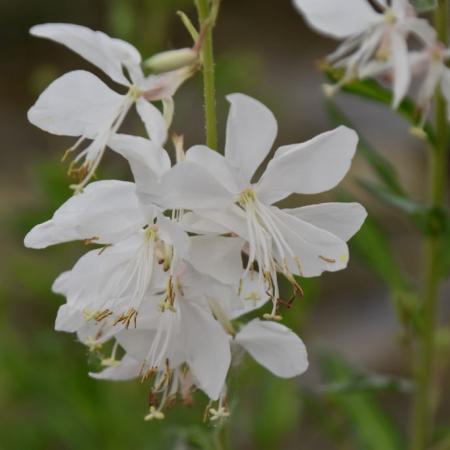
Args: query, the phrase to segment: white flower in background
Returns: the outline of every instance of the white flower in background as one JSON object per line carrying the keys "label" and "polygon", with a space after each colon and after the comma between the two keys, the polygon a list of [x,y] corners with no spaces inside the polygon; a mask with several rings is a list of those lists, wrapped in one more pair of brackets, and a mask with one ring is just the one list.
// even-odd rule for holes
{"label": "white flower in background", "polygon": [[339,39],[345,39],[335,52],[326,59],[335,67],[345,68],[344,76],[336,86],[327,86],[327,93],[332,94],[341,86],[355,79],[361,79],[375,76],[383,72],[392,72],[393,84],[393,107],[397,107],[405,96],[411,82],[411,70],[408,61],[408,38],[412,37],[417,39],[421,46],[429,47],[435,42],[435,31],[426,20],[418,18],[412,5],[406,0],[294,0],[294,4],[305,19],[314,29],[328,36]]}
{"label": "white flower in background", "polygon": [[450,69],[445,65],[450,57],[450,49],[445,48],[441,43],[437,42],[435,44],[421,51],[410,53],[410,65],[419,82],[416,96],[416,100],[421,116],[418,129],[422,129],[429,114],[431,104],[437,88],[440,87],[441,91],[448,103],[450,100]]}
{"label": "white flower in background", "polygon": [[199,216],[216,223],[215,230],[220,233],[232,232],[247,242],[248,261],[245,276],[257,269],[260,282],[264,284],[273,302],[272,313],[265,317],[278,319],[277,310],[279,295],[276,271],[283,273],[296,289],[300,290],[293,275],[308,277],[317,276],[324,271],[335,271],[345,268],[348,262],[348,250],[346,242],[360,227],[366,216],[365,208],[355,203],[343,204],[331,203],[286,210],[271,205],[293,193],[312,194],[327,191],[340,182],[349,169],[358,140],[355,132],[345,127],[339,127],[304,143],[288,145],[278,148],[258,182],[251,182],[256,170],[269,153],[277,132],[277,123],[272,113],[258,101],[241,94],[234,94],[227,97],[231,104],[227,125],[225,157],[204,146],[194,146],[186,152],[186,160],[177,164],[162,177],[162,189],[165,194],[163,203],[168,208],[192,210]]}
{"label": "white flower in background", "polygon": [[[73,189],[80,191],[95,173],[109,140],[117,132],[133,104],[144,124],[148,134],[157,144],[161,144],[167,139],[167,128],[173,118],[173,96],[178,88],[196,70],[197,62],[168,72],[145,77],[141,67],[141,57],[138,51],[130,44],[118,39],[114,39],[99,31],[94,31],[82,26],[69,24],[44,24],[32,27],[31,31],[32,35],[49,39],[66,46],[99,68],[114,81],[127,89],[126,94],[120,94],[111,89],[93,74],[83,70],[79,70],[67,73],[51,83],[27,114],[30,122],[44,130],[57,135],[73,136],[79,138],[70,151],[75,150],[87,139],[92,140],[75,158],[69,171],[81,180]],[[163,102],[165,118],[151,102],[159,100]]]}

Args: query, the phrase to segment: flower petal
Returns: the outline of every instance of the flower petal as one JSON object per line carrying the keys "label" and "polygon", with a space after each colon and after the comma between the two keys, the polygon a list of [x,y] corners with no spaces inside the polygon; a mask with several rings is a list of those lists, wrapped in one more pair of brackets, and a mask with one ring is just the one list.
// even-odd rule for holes
{"label": "flower petal", "polygon": [[189,260],[196,270],[200,272],[211,276],[223,283],[237,286],[243,271],[241,252],[244,243],[240,238],[236,238],[210,235],[211,236],[196,236],[191,238],[191,245],[189,253]]}
{"label": "flower petal", "polygon": [[226,190],[223,186],[204,169],[197,164],[187,161],[182,161],[174,166],[171,170],[164,175],[162,179],[162,189],[165,193],[163,201],[164,206],[169,209],[189,209],[196,210],[225,207],[233,203],[233,195]]}
{"label": "flower petal", "polygon": [[90,138],[95,137],[101,126],[112,121],[126,97],[118,94],[106,86],[99,78],[88,72],[79,70],[67,73],[51,83],[28,112],[28,120],[36,126],[52,134],[70,136],[84,136]]}
{"label": "flower petal", "polygon": [[308,362],[306,349],[301,339],[289,329],[283,325],[275,322],[265,321],[254,319],[243,327],[236,336],[235,342],[244,348],[255,360],[277,376],[284,378],[288,378],[297,376],[305,372],[308,366]]}
{"label": "flower petal", "polygon": [[248,183],[256,170],[268,154],[272,146],[277,134],[277,122],[271,111],[264,105],[260,102],[248,96],[241,94],[232,94],[227,96],[227,99],[231,104],[228,116],[226,132],[226,138],[225,157],[234,168],[242,174],[242,182]]}
{"label": "flower petal", "polygon": [[129,162],[138,191],[150,191],[154,181],[157,181],[165,173],[169,170],[171,165],[169,156],[165,150],[159,145],[152,141],[138,136],[133,136],[126,134],[115,134],[108,143],[113,150],[123,156]]}
{"label": "flower petal", "polygon": [[203,167],[209,174],[215,178],[229,191],[236,194],[243,190],[246,186],[240,183],[240,181],[235,173],[235,169],[229,165],[227,159],[217,152],[212,150],[206,146],[201,145],[197,145],[190,148],[186,153],[186,160],[197,164]]}
{"label": "flower petal", "polygon": [[344,38],[365,31],[372,25],[382,20],[382,15],[374,11],[367,1],[361,0],[293,0],[294,5],[313,29],[326,35],[336,38]]}
{"label": "flower petal", "polygon": [[349,170],[352,159],[355,153],[358,139],[357,134],[352,130],[343,125],[333,130],[323,133],[304,143],[296,144],[280,147],[276,152],[274,157],[269,163],[265,172],[256,186],[257,193],[262,202],[271,204],[286,197],[291,193],[312,194],[323,192],[332,188],[340,182]]}
{"label": "flower petal", "polygon": [[188,232],[207,235],[208,234],[212,234],[217,235],[229,233],[229,229],[220,225],[213,221],[192,212],[187,212],[181,217],[180,225]]}
{"label": "flower petal", "polygon": [[393,91],[394,95],[393,102],[393,107],[397,108],[405,96],[410,85],[411,77],[407,44],[405,38],[401,32],[393,32],[391,38],[391,56],[394,75],[393,86]]}
{"label": "flower petal", "polygon": [[124,41],[118,39],[114,39],[99,31],[94,31],[86,27],[72,24],[55,23],[53,24],[47,24],[37,25],[31,28],[30,33],[35,36],[49,39],[64,45],[104,71],[113,80],[119,83],[127,86],[130,84],[123,72],[122,67],[125,66],[133,69],[140,64],[141,60],[139,52],[130,44]]}
{"label": "flower petal", "polygon": [[136,109],[146,129],[149,138],[158,145],[163,145],[167,139],[167,125],[162,113],[151,103],[141,97],[136,101]]}
{"label": "flower petal", "polygon": [[241,293],[240,296],[241,300],[240,304],[229,311],[229,317],[234,320],[244,315],[261,307],[270,300],[270,296],[267,294],[267,290],[265,285],[256,273],[249,273],[242,281],[240,289]]}
{"label": "flower petal", "polygon": [[313,205],[292,209],[283,209],[283,211],[299,219],[331,233],[343,240],[347,241],[359,230],[367,216],[367,212],[363,206],[357,203],[322,203],[324,204]]}
{"label": "flower petal", "polygon": [[145,223],[145,219],[141,211],[135,191],[134,183],[112,180],[104,180],[88,184],[83,192],[70,198],[57,210],[51,219],[34,227],[26,236],[24,241],[25,247],[40,249],[48,246],[73,240],[83,240],[90,239],[101,244],[114,243],[128,236],[141,228]]}
{"label": "flower petal", "polygon": [[141,369],[142,363],[136,360],[127,354],[126,353],[119,364],[105,369],[99,372],[90,372],[89,375],[90,377],[101,380],[124,381],[133,379],[137,377]]}
{"label": "flower petal", "polygon": [[197,305],[191,302],[178,302],[178,306],[181,310],[182,316],[182,332],[181,337],[186,354],[186,360],[197,382],[199,388],[203,390],[212,400],[216,400],[219,396],[223,388],[225,380],[231,361],[231,356],[229,338],[220,325],[211,314],[204,311]]}
{"label": "flower petal", "polygon": [[349,257],[348,247],[342,239],[327,231],[295,217],[275,207],[271,207],[272,217],[293,253],[294,257],[287,255],[281,256],[276,252],[280,265],[286,263],[290,271],[295,274],[305,277],[312,277],[320,275],[323,271],[335,271],[343,269],[347,266]]}

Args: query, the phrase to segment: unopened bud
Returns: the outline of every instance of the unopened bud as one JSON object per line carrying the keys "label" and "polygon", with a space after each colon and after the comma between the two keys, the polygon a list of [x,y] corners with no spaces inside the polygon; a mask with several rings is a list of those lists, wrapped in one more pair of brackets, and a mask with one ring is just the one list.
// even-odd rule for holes
{"label": "unopened bud", "polygon": [[160,73],[171,71],[193,64],[198,59],[198,53],[191,48],[182,48],[163,52],[156,54],[145,61],[144,66],[153,72]]}

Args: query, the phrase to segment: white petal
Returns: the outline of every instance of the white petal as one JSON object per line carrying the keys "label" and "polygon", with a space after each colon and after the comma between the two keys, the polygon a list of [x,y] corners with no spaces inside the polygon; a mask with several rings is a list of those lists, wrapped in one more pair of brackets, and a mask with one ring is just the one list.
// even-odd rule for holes
{"label": "white petal", "polygon": [[308,362],[306,349],[301,339],[294,333],[286,327],[278,323],[255,319],[243,327],[236,336],[235,342],[242,346],[255,360],[277,376],[284,378],[290,378],[301,374],[305,372],[308,366]]}
{"label": "white petal", "polygon": [[215,178],[229,191],[237,194],[243,190],[246,186],[240,183],[240,181],[235,173],[235,169],[229,165],[228,160],[216,151],[214,151],[207,147],[202,145],[198,145],[190,148],[186,153],[186,160],[198,164],[208,171],[209,174]]}
{"label": "white petal", "polygon": [[191,209],[193,210],[225,207],[233,203],[233,196],[215,179],[204,169],[197,164],[187,161],[182,161],[174,166],[171,170],[164,175],[162,179],[162,188],[165,193],[163,201],[166,208],[179,209]]}
{"label": "white petal", "polygon": [[436,31],[430,24],[426,19],[414,17],[406,17],[402,22],[403,27],[418,38],[418,39],[422,41],[424,45],[429,47],[433,46],[436,42]]}
{"label": "white petal", "polygon": [[200,272],[211,276],[223,283],[228,284],[233,284],[237,286],[243,271],[241,252],[244,241],[238,238],[218,236],[197,236],[191,238],[191,245],[189,253],[189,260],[196,270]]}
{"label": "white petal", "polygon": [[216,235],[225,234],[229,232],[227,228],[195,213],[191,212],[187,212],[181,217],[180,225],[188,232],[199,234],[212,234]]}
{"label": "white petal", "polygon": [[230,319],[235,319],[244,315],[261,307],[270,300],[266,287],[256,273],[249,273],[243,280],[240,290],[241,294],[240,296],[241,300],[240,305],[229,311],[229,315]]}
{"label": "white petal", "polygon": [[[155,330],[128,328],[130,329],[124,329],[118,333],[116,337],[117,341],[124,350],[134,358],[142,362],[147,358],[156,334]],[[169,318],[171,316],[165,316]]]}
{"label": "white petal", "polygon": [[118,39],[111,38],[104,33],[99,31],[94,31],[86,27],[77,25],[69,24],[56,23],[54,24],[47,24],[37,25],[31,28],[30,33],[35,36],[46,38],[54,41],[66,46],[83,57],[85,59],[101,69],[115,81],[121,84],[129,85],[129,81],[123,74],[122,66],[133,68],[140,65],[141,59],[138,51],[130,44]]}
{"label": "white petal", "polygon": [[174,246],[177,258],[184,258],[188,251],[189,246],[190,242],[188,235],[178,223],[174,221],[169,219],[159,212],[157,216],[158,217],[157,221],[159,228],[159,233],[162,239],[169,244]]}
{"label": "white petal", "polygon": [[193,71],[191,65],[180,69],[175,70],[155,75],[151,75],[144,79],[139,85],[140,89],[144,92],[145,97],[150,101],[164,100],[172,98],[178,89],[185,80],[192,76],[195,71]]}
{"label": "white petal", "polygon": [[313,205],[292,209],[283,209],[283,211],[299,219],[307,222],[317,227],[325,230],[333,234],[346,242],[359,230],[368,214],[363,206],[357,203],[325,203],[323,204]]}
{"label": "white petal", "polygon": [[304,143],[296,144],[280,147],[273,158],[269,163],[266,170],[256,187],[260,199],[265,203],[272,203],[285,197],[291,193],[312,194],[323,192],[332,188],[340,182],[349,170],[352,159],[355,153],[358,139],[357,134],[352,130],[344,126],[340,126],[334,130],[323,133]]}
{"label": "white petal", "polygon": [[30,248],[42,248],[59,243],[75,240],[93,239],[97,243],[114,243],[126,237],[140,229],[145,223],[135,191],[134,183],[112,180],[104,180],[88,184],[83,192],[68,199],[55,213],[52,219],[36,226],[25,236],[24,245]]}
{"label": "white petal", "polygon": [[100,127],[113,120],[126,97],[118,94],[106,86],[99,78],[88,72],[79,70],[67,73],[51,83],[28,112],[28,120],[36,126],[46,131],[57,135],[95,137]]}
{"label": "white petal", "polygon": [[222,230],[220,234],[224,234],[224,230],[228,233],[233,233],[247,240],[248,236],[245,214],[242,209],[235,204],[234,204],[222,210],[202,210],[197,214],[208,222],[204,223],[206,229],[210,221],[213,222]]}
{"label": "white petal", "polygon": [[277,134],[277,122],[271,111],[264,105],[260,102],[252,98],[242,94],[232,94],[227,96],[227,100],[231,103],[227,121],[225,156],[232,166],[243,175],[243,180],[248,183],[256,170],[268,154],[272,146]]}
{"label": "white petal", "polygon": [[[284,238],[290,247],[296,260],[289,256],[285,256],[288,267],[291,272],[305,277],[312,277],[320,275],[323,271],[337,271],[347,267],[349,256],[348,248],[346,244],[343,240],[331,233],[325,230],[292,216],[277,208],[271,207],[273,217]],[[283,259],[278,256],[280,264],[284,263]]]}
{"label": "white petal", "polygon": [[223,330],[220,324],[213,318],[211,314],[205,312],[197,305],[190,302],[178,302],[178,306],[181,310],[183,316],[182,323],[183,327],[182,338],[182,342],[185,349],[187,362],[197,382],[199,388],[203,390],[212,400],[216,400],[220,396],[231,361],[231,355],[228,335]]}
{"label": "white petal", "polygon": [[367,1],[363,0],[293,0],[295,6],[312,28],[326,35],[337,38],[344,38],[348,36],[366,31],[372,25],[383,20],[382,15],[374,11]]}
{"label": "white petal", "polygon": [[393,107],[397,108],[407,93],[411,79],[411,75],[409,63],[408,50],[405,38],[400,32],[393,32],[391,38],[391,55],[394,74],[393,89],[394,96],[393,101]]}
{"label": "white petal", "polygon": [[129,380],[133,379],[137,377],[140,371],[141,363],[133,358],[126,353],[119,364],[111,367],[108,367],[102,371],[98,372],[90,372],[89,376],[93,378],[102,380],[123,381]]}
{"label": "white petal", "polygon": [[138,192],[157,197],[158,183],[163,174],[167,172],[171,166],[170,158],[165,150],[159,145],[150,140],[141,137],[121,134],[116,134],[111,139],[108,144],[112,149],[128,160],[132,171]]}
{"label": "white petal", "polygon": [[58,331],[71,332],[69,333],[75,332],[86,324],[86,321],[83,315],[81,310],[68,304],[65,304],[60,306],[58,310],[57,315],[55,322],[55,330]]}
{"label": "white petal", "polygon": [[137,101],[136,104],[137,111],[140,117],[143,122],[146,129],[148,135],[150,139],[159,145],[163,145],[167,138],[167,125],[163,115],[153,104],[140,97]]}

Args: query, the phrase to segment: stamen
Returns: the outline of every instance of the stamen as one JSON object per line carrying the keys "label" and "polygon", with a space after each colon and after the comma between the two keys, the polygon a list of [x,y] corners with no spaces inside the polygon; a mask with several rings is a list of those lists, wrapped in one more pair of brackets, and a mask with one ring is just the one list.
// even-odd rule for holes
{"label": "stamen", "polygon": [[157,410],[154,406],[150,406],[149,412],[144,418],[145,421],[158,420],[163,420],[165,417],[164,413],[162,413],[158,408]]}
{"label": "stamen", "polygon": [[122,323],[124,324],[126,329],[128,329],[130,325],[130,324],[133,320],[134,326],[135,329],[137,325],[137,319],[138,311],[133,308],[130,308],[127,312],[120,315],[113,323],[114,326],[118,324],[118,323]]}

